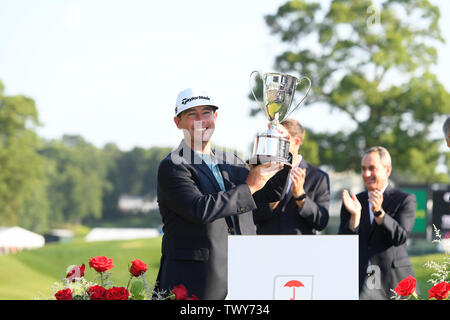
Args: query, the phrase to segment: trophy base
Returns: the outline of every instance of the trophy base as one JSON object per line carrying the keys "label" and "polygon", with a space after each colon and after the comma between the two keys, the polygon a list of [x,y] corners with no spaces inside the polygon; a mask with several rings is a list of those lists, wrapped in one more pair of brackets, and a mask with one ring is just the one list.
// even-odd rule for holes
{"label": "trophy base", "polygon": [[289,159],[280,156],[266,155],[255,155],[246,161],[247,164],[252,165],[259,165],[264,163],[273,162],[282,163],[286,166],[292,167],[291,160],[291,156],[289,153]]}
{"label": "trophy base", "polygon": [[253,152],[253,156],[247,161],[248,164],[253,165],[258,165],[263,163],[272,162],[283,163],[287,165],[291,166],[292,159],[292,155],[290,155],[289,150],[290,141],[283,136],[279,133],[273,128],[271,128],[266,132],[257,136],[255,140]]}

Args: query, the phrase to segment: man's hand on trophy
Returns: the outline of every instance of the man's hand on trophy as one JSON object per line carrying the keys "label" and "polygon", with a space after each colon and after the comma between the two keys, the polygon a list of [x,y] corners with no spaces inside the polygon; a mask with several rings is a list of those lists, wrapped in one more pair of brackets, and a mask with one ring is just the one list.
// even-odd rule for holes
{"label": "man's hand on trophy", "polygon": [[275,175],[279,171],[283,168],[283,163],[269,162],[260,165],[254,166],[250,166],[251,168],[248,176],[246,181],[252,194],[264,187],[267,181]]}

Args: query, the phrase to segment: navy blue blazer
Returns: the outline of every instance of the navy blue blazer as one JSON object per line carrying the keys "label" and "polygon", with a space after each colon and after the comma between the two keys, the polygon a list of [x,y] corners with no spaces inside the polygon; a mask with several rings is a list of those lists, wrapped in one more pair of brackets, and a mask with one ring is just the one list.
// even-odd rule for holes
{"label": "navy blue blazer", "polygon": [[299,165],[300,168],[306,168],[306,173],[304,187],[306,198],[302,208],[298,207],[291,193],[284,194],[282,199],[273,212],[267,204],[260,204],[253,214],[257,229],[257,234],[316,234],[316,232],[324,229],[328,223],[329,217],[330,183],[328,174],[302,159]]}
{"label": "navy blue blazer", "polygon": [[229,217],[234,216],[237,234],[256,234],[251,210],[257,209],[256,203],[280,200],[290,170],[287,166],[266,183],[265,187],[252,195],[246,181],[249,172],[245,163],[232,153],[214,150],[213,153],[219,164],[226,190],[222,191],[213,174],[206,164],[182,141],[179,147],[165,158],[159,165],[157,195],[160,212],[163,222],[162,253],[155,291],[170,291],[175,285],[183,284],[191,294],[195,294],[201,299],[224,299],[227,294],[227,239],[229,232]]}

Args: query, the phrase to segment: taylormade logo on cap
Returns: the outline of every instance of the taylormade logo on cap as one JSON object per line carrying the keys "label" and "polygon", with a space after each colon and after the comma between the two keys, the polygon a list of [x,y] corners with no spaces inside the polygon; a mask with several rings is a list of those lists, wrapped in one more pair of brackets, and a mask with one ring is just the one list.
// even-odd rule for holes
{"label": "taylormade logo on cap", "polygon": [[185,104],[192,101],[192,100],[201,99],[207,100],[210,101],[211,99],[209,97],[205,96],[196,96],[198,97],[184,98],[181,103],[184,105]]}
{"label": "taylormade logo on cap", "polygon": [[208,105],[213,107],[217,109],[218,107],[214,102],[211,96],[207,94],[204,90],[189,88],[182,91],[178,94],[175,111],[175,114],[178,115],[182,112],[188,109],[198,106],[204,105]]}

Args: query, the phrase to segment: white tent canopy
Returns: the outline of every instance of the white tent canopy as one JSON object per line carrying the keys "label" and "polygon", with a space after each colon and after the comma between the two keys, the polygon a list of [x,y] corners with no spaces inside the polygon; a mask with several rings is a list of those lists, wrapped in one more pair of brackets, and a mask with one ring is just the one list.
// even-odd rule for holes
{"label": "white tent canopy", "polygon": [[118,240],[126,240],[144,238],[154,238],[159,236],[158,230],[153,228],[94,228],[85,238],[86,242],[95,241]]}
{"label": "white tent canopy", "polygon": [[44,246],[45,240],[43,236],[17,226],[12,227],[0,227],[0,251],[6,251],[28,249],[39,248]]}

